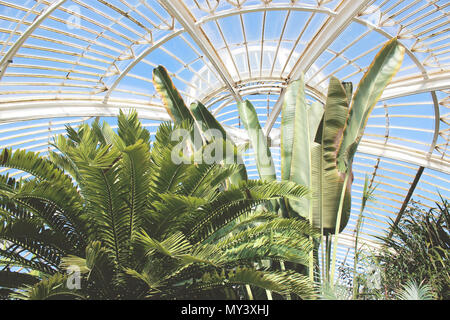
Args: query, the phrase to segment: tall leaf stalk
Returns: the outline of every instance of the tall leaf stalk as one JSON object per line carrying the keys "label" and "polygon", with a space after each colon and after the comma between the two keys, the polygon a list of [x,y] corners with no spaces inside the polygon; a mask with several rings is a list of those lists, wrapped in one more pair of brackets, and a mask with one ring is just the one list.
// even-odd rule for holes
{"label": "tall leaf stalk", "polygon": [[353,298],[355,301],[358,297],[359,289],[359,284],[357,274],[357,268],[359,260],[359,255],[360,251],[358,248],[358,243],[360,231],[362,227],[364,219],[364,215],[363,215],[367,202],[367,201],[374,200],[374,196],[373,195],[377,187],[378,186],[373,186],[372,181],[369,184],[369,179],[366,174],[365,180],[362,199],[356,227],[355,231],[354,250],[355,254],[354,254],[353,277]]}

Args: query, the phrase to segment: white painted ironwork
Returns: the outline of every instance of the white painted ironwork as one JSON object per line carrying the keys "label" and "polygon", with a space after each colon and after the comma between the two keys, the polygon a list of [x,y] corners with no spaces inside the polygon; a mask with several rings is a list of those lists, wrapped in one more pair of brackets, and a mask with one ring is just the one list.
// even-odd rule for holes
{"label": "white painted ironwork", "polygon": [[[109,117],[117,115],[120,109],[136,108],[142,119],[153,125],[170,119],[152,86],[151,69],[160,64],[166,64],[181,93],[188,102],[198,99],[207,105],[237,143],[245,142],[246,132],[240,128],[236,100],[247,98],[254,102],[271,142],[276,170],[280,171],[279,152],[279,114],[286,85],[305,71],[310,98],[324,102],[329,77],[334,74],[344,81],[354,81],[366,71],[368,57],[379,49],[383,40],[398,36],[406,51],[406,58],[401,70],[384,92],[371,117],[355,158],[352,205],[353,209],[349,224],[339,241],[338,257],[344,260],[348,250],[352,250],[356,218],[365,175],[369,175],[374,184],[379,184],[377,200],[367,206],[368,216],[361,237],[369,247],[377,247],[373,235],[382,235],[387,229],[387,218],[394,218],[405,203],[418,172],[421,180],[414,187],[414,197],[429,206],[438,198],[438,188],[448,199],[450,170],[449,145],[450,44],[448,26],[448,2],[432,0],[397,1],[350,0],[330,1],[196,1],[180,0],[137,1],[71,0],[79,10],[74,10],[62,0],[43,0],[19,3],[6,0],[0,0],[0,99],[0,147],[22,148],[45,153],[48,149],[48,126],[51,118],[52,133],[61,133],[66,122],[75,125],[94,116]],[[336,39],[355,26],[364,30],[336,45]],[[259,177],[250,150],[246,160],[251,178]],[[270,29],[273,16],[279,18],[277,33]],[[303,15],[304,21],[294,21],[295,14]],[[300,25],[291,32],[290,24]],[[177,50],[181,45],[191,52]],[[68,15],[81,23],[75,25]],[[230,18],[237,25],[229,26]],[[0,174],[8,169],[0,168]]]}
{"label": "white painted ironwork", "polygon": [[57,9],[67,1],[65,0],[59,0],[54,2],[48,6],[44,12],[39,15],[36,19],[18,39],[14,43],[12,46],[6,53],[0,61],[0,82],[7,68],[9,63],[11,63],[14,56],[21,47],[32,33],[36,30],[43,21]]}

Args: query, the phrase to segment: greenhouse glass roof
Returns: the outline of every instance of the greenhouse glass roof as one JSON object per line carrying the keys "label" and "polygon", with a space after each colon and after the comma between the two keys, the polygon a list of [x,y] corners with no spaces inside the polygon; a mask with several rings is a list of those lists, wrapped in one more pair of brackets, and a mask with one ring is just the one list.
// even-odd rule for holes
{"label": "greenhouse glass roof", "polygon": [[[339,257],[352,256],[354,232],[366,174],[377,188],[375,199],[367,205],[361,243],[374,247],[377,243],[374,237],[386,233],[389,219],[394,219],[414,200],[432,208],[440,193],[445,198],[450,198],[449,117],[450,68],[449,13],[450,2],[443,0],[202,0],[14,0],[0,2],[0,148],[36,150],[44,154],[49,150],[51,137],[65,130],[64,124],[78,125],[99,116],[105,119],[118,115],[119,109],[136,108],[146,126],[154,132],[159,122],[171,120],[152,84],[152,69],[159,65],[166,67],[186,101],[201,100],[239,143],[248,141],[239,119],[236,102],[247,98],[253,102],[264,130],[271,138],[273,155],[279,159],[280,111],[286,85],[304,73],[310,100],[325,101],[329,77],[335,76],[344,81],[358,83],[374,56],[388,39],[398,37],[407,52],[401,69],[384,92],[370,117],[354,162],[353,202],[351,219],[339,240]],[[251,179],[259,177],[250,149],[246,159]],[[274,163],[279,171],[280,161]]]}

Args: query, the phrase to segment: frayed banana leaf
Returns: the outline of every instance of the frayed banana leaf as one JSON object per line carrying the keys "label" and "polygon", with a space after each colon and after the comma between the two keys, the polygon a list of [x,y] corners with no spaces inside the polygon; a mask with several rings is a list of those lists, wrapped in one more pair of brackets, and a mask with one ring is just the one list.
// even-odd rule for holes
{"label": "frayed banana leaf", "polygon": [[355,152],[364,131],[369,115],[380,98],[385,88],[399,70],[403,61],[405,49],[399,43],[396,37],[385,44],[375,58],[360,82],[352,100],[351,105],[344,130],[343,138],[339,144],[338,157],[338,165],[342,171],[350,166]]}
{"label": "frayed banana leaf", "polygon": [[[204,105],[200,102],[195,102],[190,105],[190,108],[206,140],[208,141],[219,138],[225,139],[234,147],[233,149],[237,148],[233,142],[232,139],[228,139],[225,129],[221,125]],[[230,178],[232,183],[236,183],[242,180],[247,180],[247,172],[244,164],[238,175],[234,175]],[[235,156],[235,161],[240,164],[244,163],[240,154],[233,153],[233,156]]]}
{"label": "frayed banana leaf", "polygon": [[159,66],[153,70],[153,82],[156,90],[159,94],[168,113],[173,121],[182,121],[186,119],[190,119],[193,120],[193,117],[190,111],[185,104],[180,94],[175,87],[166,69],[162,66]]}
{"label": "frayed banana leaf", "polygon": [[[311,148],[311,144],[314,140],[315,134],[311,134],[312,129],[316,131],[322,117],[321,112],[324,112],[316,105],[312,106],[308,106],[306,100],[304,79],[302,74],[300,79],[293,82],[288,86],[282,108],[281,139],[281,176],[282,180],[289,180],[304,186],[311,186],[313,183],[312,179]],[[307,219],[312,218],[312,199],[305,198],[299,201],[289,201],[288,205],[295,213]]]}
{"label": "frayed banana leaf", "polygon": [[249,139],[255,155],[255,159],[260,178],[267,181],[272,181],[276,180],[276,174],[273,161],[266,137],[260,125],[256,111],[249,100],[242,102],[238,102],[238,109],[241,120],[248,133]]}

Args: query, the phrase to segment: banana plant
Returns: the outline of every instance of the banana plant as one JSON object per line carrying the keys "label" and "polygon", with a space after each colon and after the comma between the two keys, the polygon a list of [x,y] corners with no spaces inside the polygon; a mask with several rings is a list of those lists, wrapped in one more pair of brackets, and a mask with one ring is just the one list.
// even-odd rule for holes
{"label": "banana plant", "polygon": [[[236,146],[232,139],[227,134],[225,130],[222,126],[202,103],[198,101],[191,103],[188,109],[180,94],[174,85],[166,69],[162,66],[159,66],[153,70],[153,81],[155,89],[159,94],[168,113],[175,123],[179,123],[186,120],[194,123],[194,129],[191,135],[191,139],[194,151],[211,142],[217,137],[221,137],[224,141],[224,146],[228,147],[230,144],[237,162],[243,164],[242,158],[239,154],[242,150]],[[230,177],[230,183],[236,183],[247,180],[247,172],[245,166],[242,165],[240,171],[236,174]]]}
{"label": "banana plant", "polygon": [[[281,179],[290,181],[309,187],[313,196],[300,201],[280,200],[279,205],[281,216],[302,217],[310,221],[326,235],[340,233],[348,223],[351,206],[351,187],[353,179],[352,166],[353,158],[362,136],[369,116],[385,88],[398,71],[402,63],[404,55],[404,49],[395,37],[385,44],[375,58],[360,82],[355,93],[351,83],[341,81],[335,77],[331,77],[324,107],[317,102],[310,105],[306,102],[305,84],[303,76],[288,85],[282,107],[280,152],[281,156]],[[253,147],[260,177],[265,180],[275,180],[275,170],[269,147],[257,118],[256,112],[249,100],[237,104],[241,120],[248,133],[249,139]]]}

